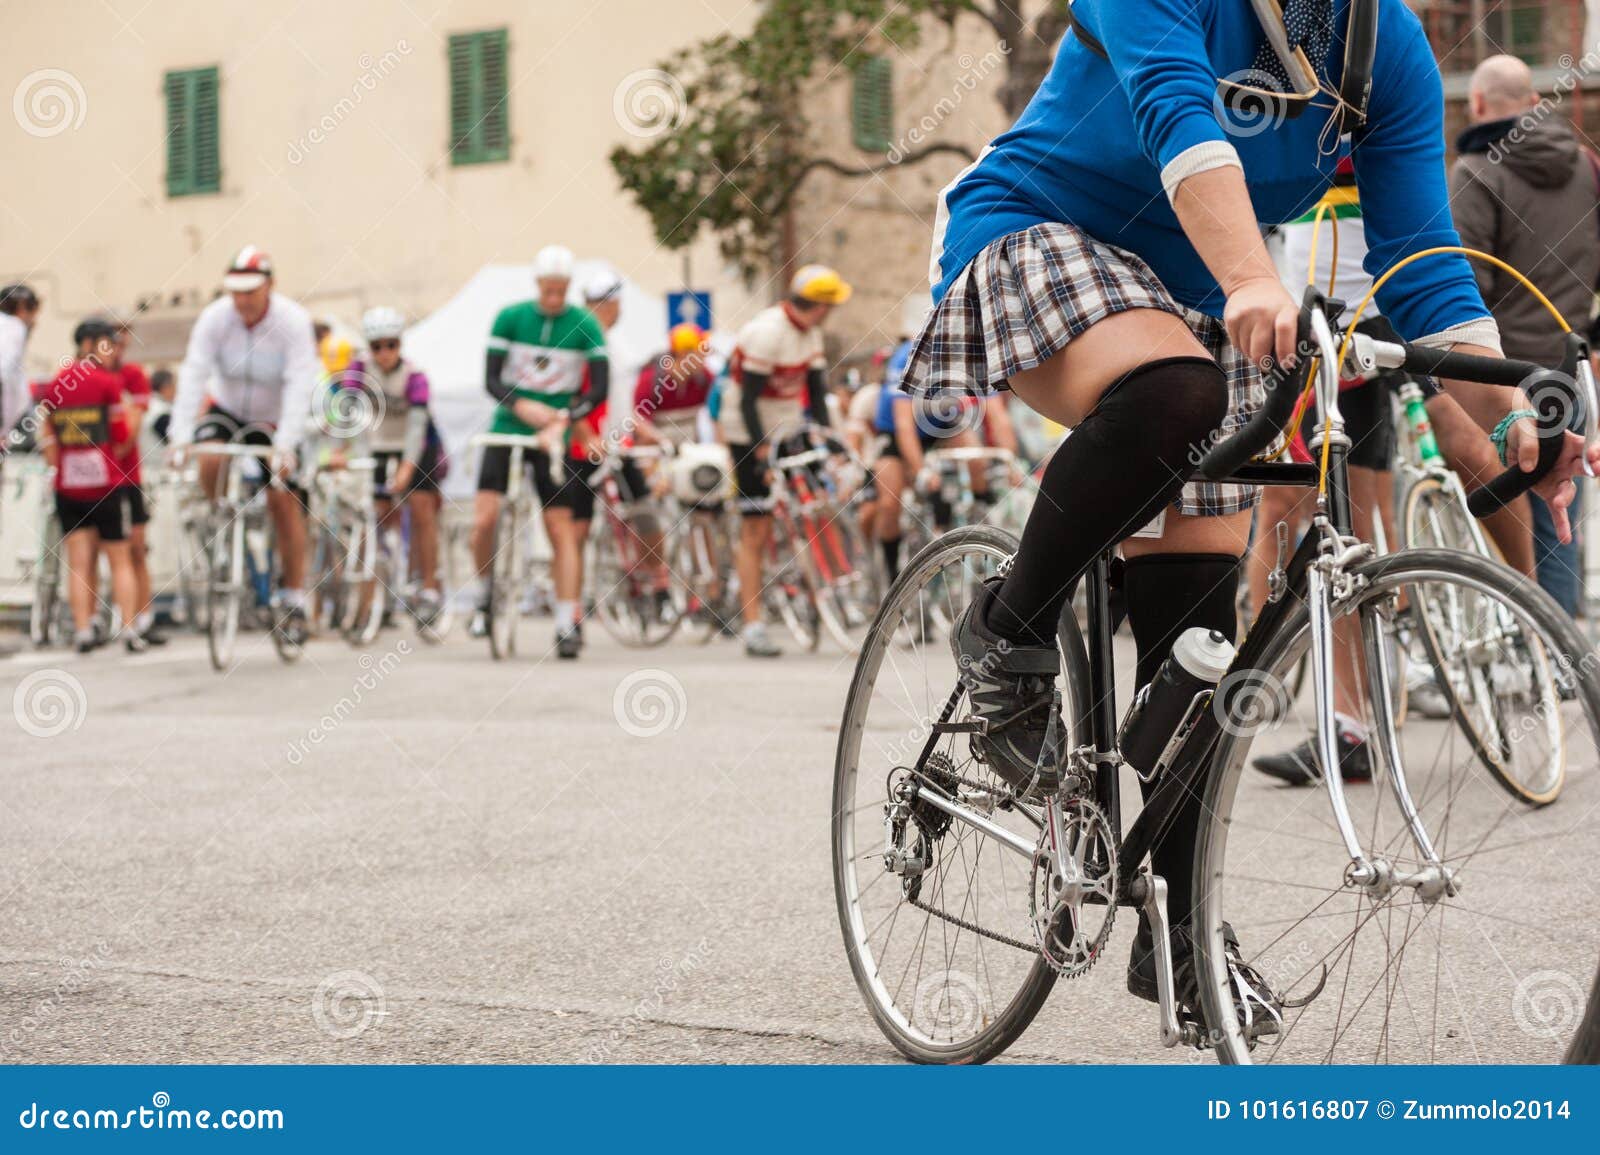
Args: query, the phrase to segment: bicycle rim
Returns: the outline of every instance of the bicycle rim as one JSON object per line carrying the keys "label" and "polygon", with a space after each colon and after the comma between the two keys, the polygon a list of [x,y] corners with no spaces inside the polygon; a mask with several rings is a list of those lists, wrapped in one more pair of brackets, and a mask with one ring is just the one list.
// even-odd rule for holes
{"label": "bicycle rim", "polygon": [[[1507,714],[1520,694],[1553,702],[1559,693],[1546,650],[1519,636],[1514,624],[1495,611],[1494,604],[1467,591],[1444,589],[1413,601],[1412,614],[1419,640],[1456,720],[1486,769],[1517,797],[1540,805],[1554,800],[1561,790],[1566,759],[1554,713],[1546,713],[1545,743],[1541,746],[1507,736]],[[1413,486],[1407,502],[1408,538],[1414,526],[1417,545],[1472,550],[1473,539],[1464,519],[1470,516],[1450,492],[1433,479],[1425,478]]]}
{"label": "bicycle rim", "polygon": [[[928,866],[916,876],[888,871],[887,807],[892,782],[918,759],[932,719],[942,713],[959,671],[941,638],[909,656],[896,640],[899,621],[922,614],[919,602],[932,595],[950,599],[950,615],[960,613],[954,598],[972,583],[937,579],[964,569],[992,573],[1015,548],[1014,538],[986,526],[954,532],[911,561],[881,607],[856,666],[837,747],[832,819],[832,850],[838,914],[852,972],[877,1025],[901,1053],[918,1062],[981,1062],[1000,1054],[1030,1024],[1058,977],[1032,946],[1029,862],[970,826],[956,822],[940,833],[932,810],[911,822],[898,845],[914,848]],[[997,780],[970,756],[964,736],[945,736],[938,745],[942,771],[968,782],[950,787],[979,808],[999,797],[971,784],[997,785]],[[1031,840],[1038,835],[1038,818],[1021,805],[993,806],[988,817]],[[913,898],[950,916],[943,919],[911,903]],[[977,925],[1005,940],[974,933]]]}
{"label": "bicycle rim", "polygon": [[[1325,787],[1289,792],[1244,767],[1253,742],[1265,732],[1243,724],[1225,725],[1207,792],[1208,820],[1197,843],[1195,902],[1201,999],[1221,1061],[1439,1063],[1558,1061],[1585,1014],[1588,984],[1600,952],[1600,930],[1591,912],[1572,910],[1572,875],[1600,853],[1600,826],[1584,820],[1600,803],[1600,677],[1588,660],[1561,672],[1572,680],[1573,698],[1556,706],[1569,758],[1581,763],[1558,806],[1529,806],[1484,772],[1471,745],[1453,724],[1413,718],[1399,738],[1401,766],[1421,821],[1457,891],[1430,894],[1399,880],[1387,892],[1346,883],[1349,857],[1332,821]],[[1578,631],[1546,594],[1518,583],[1517,575],[1474,554],[1414,549],[1372,561],[1355,570],[1369,584],[1340,614],[1443,584],[1501,604],[1551,653],[1574,652]],[[1401,817],[1394,786],[1385,771],[1371,784],[1346,784],[1345,797],[1365,854],[1406,875],[1427,866]],[[1244,958],[1285,999],[1315,998],[1285,1011],[1281,1032],[1251,1051],[1236,1013],[1221,938],[1224,917],[1238,933]],[[1274,647],[1281,667],[1307,619],[1302,609]],[[1267,669],[1253,689],[1284,672]]]}
{"label": "bicycle rim", "polygon": [[217,534],[212,543],[208,580],[207,623],[208,652],[213,668],[219,672],[225,671],[232,661],[238,630],[244,582],[241,566],[236,564],[236,558],[242,555],[243,524],[236,519],[225,530]]}
{"label": "bicycle rim", "polygon": [[494,557],[490,575],[489,618],[488,636],[493,659],[506,660],[514,656],[520,608],[517,603],[519,594],[520,548],[518,519],[511,503],[506,501],[497,520]]}

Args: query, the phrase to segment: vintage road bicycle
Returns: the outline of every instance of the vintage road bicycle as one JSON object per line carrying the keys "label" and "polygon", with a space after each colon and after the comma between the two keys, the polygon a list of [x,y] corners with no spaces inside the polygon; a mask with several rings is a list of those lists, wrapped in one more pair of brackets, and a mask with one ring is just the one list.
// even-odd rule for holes
{"label": "vintage road bicycle", "polygon": [[[1005,572],[1017,542],[994,527],[958,528],[916,556],[886,597],[860,656],[844,710],[835,768],[831,842],[837,906],[849,963],[875,1023],[905,1056],[921,1062],[983,1062],[1004,1052],[1032,1022],[1059,978],[1084,976],[1105,954],[1118,910],[1131,906],[1154,928],[1160,1042],[1211,1050],[1221,1062],[1496,1062],[1600,1059],[1594,980],[1600,933],[1593,911],[1571,910],[1570,876],[1600,853],[1600,824],[1582,820],[1600,801],[1600,678],[1579,632],[1546,594],[1485,557],[1443,548],[1407,549],[1381,556],[1352,536],[1332,323],[1342,309],[1309,289],[1300,318],[1303,356],[1245,428],[1203,457],[1205,477],[1319,489],[1313,530],[1276,566],[1270,599],[1219,685],[1196,696],[1142,789],[1144,804],[1126,828],[1115,697],[1108,549],[1087,570],[1086,632],[1069,609],[1060,621],[1062,719],[1068,754],[1050,794],[1018,795],[979,758],[971,738],[982,730],[945,642],[906,647],[903,626],[937,596],[953,621],[980,579]],[[1540,806],[1506,793],[1449,721],[1394,728],[1389,639],[1401,603],[1443,592],[1481,623],[1515,620],[1527,647],[1571,684],[1566,701],[1524,701],[1524,716],[1505,721],[1532,742],[1557,711],[1569,768],[1560,805]],[[1245,769],[1256,742],[1286,744],[1299,734],[1275,735],[1263,704],[1309,646],[1321,765],[1337,766],[1333,710],[1335,628],[1342,622],[1360,642],[1375,780],[1359,787],[1327,774],[1315,789],[1289,790]],[[1594,441],[1594,383],[1582,339],[1570,334],[1559,370],[1347,335],[1358,364],[1524,388],[1539,413],[1541,471],[1552,468],[1579,393]],[[1202,802],[1192,868],[1187,971],[1174,966],[1168,883],[1146,861],[1193,794]],[[1314,383],[1321,465],[1252,462],[1282,431],[1308,378]],[[1475,515],[1520,494],[1539,476],[1509,471],[1471,497]],[[1258,975],[1271,997],[1255,997],[1245,975]]]}

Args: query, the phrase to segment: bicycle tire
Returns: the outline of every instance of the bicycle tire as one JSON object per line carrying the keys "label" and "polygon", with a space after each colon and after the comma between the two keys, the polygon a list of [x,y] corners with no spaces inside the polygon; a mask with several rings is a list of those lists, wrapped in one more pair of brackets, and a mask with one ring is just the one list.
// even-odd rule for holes
{"label": "bicycle tire", "polygon": [[[879,607],[857,662],[845,706],[836,753],[831,815],[831,844],[836,908],[852,974],[873,1019],[890,1043],[905,1057],[918,1063],[980,1063],[1002,1054],[1031,1023],[1056,983],[1057,973],[1036,953],[1013,995],[998,1012],[969,1037],[942,1045],[916,1029],[877,977],[874,950],[860,902],[872,882],[861,885],[856,867],[863,856],[856,845],[855,822],[872,804],[857,806],[856,784],[863,773],[860,752],[874,685],[886,654],[895,646],[898,627],[926,583],[966,556],[985,557],[997,563],[1015,553],[1016,539],[992,526],[972,526],[946,534],[909,561]],[[1081,684],[1074,689],[1074,675],[1086,668],[1080,641],[1066,664],[1070,698],[1075,702],[1087,697]]]}
{"label": "bicycle tire", "polygon": [[[1277,917],[1283,904],[1313,903],[1298,891],[1323,889],[1308,882],[1346,853],[1336,838],[1325,840],[1334,849],[1320,851],[1294,830],[1284,835],[1284,851],[1276,862],[1263,846],[1284,814],[1280,793],[1256,780],[1240,811],[1244,762],[1256,733],[1247,727],[1222,728],[1205,785],[1204,826],[1196,840],[1192,902],[1199,931],[1195,936],[1199,992],[1207,1024],[1212,1024],[1208,1038],[1222,1063],[1252,1062],[1251,1049],[1234,1009],[1232,984],[1223,947],[1223,917],[1233,883],[1242,894],[1232,898],[1236,920],[1242,907],[1253,917],[1264,911],[1276,936],[1268,948],[1289,936],[1295,927],[1279,931],[1279,925],[1292,920]],[[1522,582],[1518,574],[1479,555],[1446,550],[1408,550],[1370,560],[1352,569],[1363,591],[1338,611],[1355,614],[1364,605],[1433,583],[1456,582],[1500,601],[1557,647],[1579,646],[1582,637],[1571,621],[1545,592]],[[1434,906],[1426,907],[1413,929],[1411,908],[1431,901],[1417,896],[1408,905],[1387,905],[1391,894],[1407,894],[1402,883],[1378,897],[1337,877],[1337,872],[1322,882],[1333,886],[1331,894],[1355,893],[1357,903],[1343,985],[1324,968],[1322,979],[1334,1003],[1311,1002],[1312,1007],[1335,1008],[1333,1039],[1324,1061],[1345,1062],[1356,1061],[1332,1053],[1342,1040],[1353,1035],[1356,1023],[1377,985],[1377,980],[1352,1011],[1349,1024],[1341,1021],[1358,951],[1354,938],[1387,909],[1389,924],[1379,923],[1372,932],[1390,944],[1379,976],[1391,1005],[1397,989],[1404,989],[1404,966],[1418,966],[1417,957],[1425,955],[1428,939],[1418,935]],[[1491,854],[1457,829],[1466,822],[1468,803],[1465,788],[1456,786],[1452,770],[1441,792],[1436,784],[1438,755],[1431,768],[1425,755],[1408,769],[1412,792],[1421,799],[1424,812],[1430,807],[1442,811],[1445,837],[1456,839],[1456,853],[1442,840],[1438,850],[1444,862],[1459,863],[1453,880],[1478,897],[1500,893],[1491,885],[1485,886],[1484,872],[1507,869],[1518,879],[1528,871],[1530,857],[1519,857],[1506,868],[1506,850],[1526,846],[1528,854],[1546,854],[1549,835],[1528,835],[1520,829],[1504,834],[1505,845]],[[1459,1062],[1470,1045],[1470,1056],[1480,1061],[1507,1062],[1503,1053],[1481,1053],[1491,1039],[1506,1046],[1517,1058],[1537,1048],[1528,1039],[1549,1040],[1555,1036],[1539,1033],[1521,1021],[1511,1030],[1501,1017],[1490,1017],[1479,1034],[1470,1025],[1447,1032],[1451,1043],[1442,1043],[1438,1034],[1424,1053],[1440,1062]],[[1231,672],[1229,678],[1253,677],[1259,684],[1270,685],[1274,669],[1284,663],[1307,628],[1310,614],[1304,604],[1280,624],[1256,670]],[[1504,954],[1513,944],[1507,941],[1494,948],[1488,968],[1498,982],[1501,970],[1518,979],[1517,997],[1522,997],[1528,979],[1540,979],[1564,961],[1550,952],[1549,942],[1539,937],[1533,953],[1522,960],[1536,968],[1519,973]],[[1573,670],[1573,709],[1581,711],[1591,741],[1600,744],[1600,676],[1587,662]],[[1465,1004],[1456,990],[1457,976],[1472,973],[1444,962],[1434,964],[1434,999],[1440,998],[1438,973],[1442,970],[1452,976],[1447,990],[1457,1005],[1446,1012],[1466,1014],[1468,1005],[1485,1017],[1484,1005],[1498,1002],[1479,990],[1468,989]],[[1404,823],[1397,822],[1388,847],[1383,847],[1376,825],[1370,833],[1363,831],[1364,848],[1403,864],[1408,843]],[[1486,784],[1481,788],[1495,802],[1488,808],[1498,814],[1488,833],[1497,831],[1508,813],[1536,816],[1546,812],[1543,807],[1518,807]],[[1593,1044],[1593,1025],[1597,1012],[1592,995],[1572,1046],[1585,1055]],[[1431,1021],[1437,1032],[1440,1010],[1436,1003],[1432,1021],[1425,1006],[1417,1008],[1408,989],[1403,1008],[1414,1024]],[[1390,1053],[1389,1006],[1383,1007],[1382,1053],[1358,1061],[1402,1062]],[[1238,878],[1229,882],[1227,853],[1230,834],[1242,842]],[[1308,1062],[1298,1054],[1281,1057],[1283,1044],[1301,1024],[1299,1015],[1285,1030],[1272,1055],[1279,1062]],[[1495,916],[1460,905],[1442,906],[1450,894],[1432,900],[1447,910],[1464,910],[1455,919]],[[1392,799],[1392,788],[1373,795],[1374,821]],[[1318,916],[1325,919],[1349,912],[1320,913],[1328,899],[1311,906],[1301,923]],[[1580,826],[1554,821],[1552,825],[1566,836],[1581,836]],[[1434,925],[1433,937],[1443,951],[1444,915]],[[1319,1050],[1318,1026],[1301,1039]],[[1317,964],[1316,960],[1288,985],[1292,991]],[[1406,911],[1405,935],[1392,925],[1401,917],[1395,911]],[[1322,962],[1332,955],[1337,964],[1344,955],[1343,950],[1324,952]],[[1362,899],[1370,897],[1374,906],[1363,920]],[[1535,910],[1518,908],[1517,916],[1535,920]],[[1586,954],[1591,945],[1587,938],[1572,949]],[[1310,865],[1312,852],[1325,856],[1316,869]],[[1576,982],[1565,971],[1559,977],[1569,988]],[[1348,998],[1353,1005],[1360,996],[1359,982]],[[1271,877],[1277,865],[1290,872],[1279,878]],[[1442,827],[1435,821],[1429,833],[1437,839]],[[1592,962],[1585,958],[1581,973],[1587,978]],[[1476,859],[1476,882],[1466,868]],[[1532,1061],[1547,1062],[1551,1059],[1535,1052]],[[1277,890],[1258,891],[1259,885],[1276,886]],[[1395,956],[1392,941],[1398,939],[1399,954]],[[1475,754],[1466,754],[1469,763],[1475,762]],[[1460,935],[1456,922],[1450,928]]]}
{"label": "bicycle tire", "polygon": [[231,664],[237,638],[245,582],[243,573],[244,525],[241,515],[234,515],[227,524],[226,528],[212,538],[208,555],[207,606],[206,610],[208,654],[213,670],[224,673]]}
{"label": "bicycle tire", "polygon": [[[1476,663],[1467,669],[1468,686],[1458,684],[1458,672],[1449,655],[1438,614],[1431,606],[1413,603],[1412,619],[1417,626],[1417,634],[1451,710],[1454,721],[1473,746],[1483,767],[1515,796],[1532,805],[1548,805],[1560,794],[1565,772],[1551,774],[1541,788],[1534,788],[1513,773],[1500,753],[1501,743],[1485,731],[1486,727],[1470,708],[1462,689],[1491,706],[1497,698],[1490,679]],[[1471,517],[1436,477],[1423,476],[1412,485],[1407,494],[1403,524],[1408,548],[1424,547],[1449,548],[1480,557],[1469,534],[1460,534],[1461,518]],[[1455,509],[1457,520],[1450,528],[1457,540],[1430,542],[1424,541],[1424,506],[1434,502]],[[1547,659],[1534,662],[1533,675],[1540,680],[1539,692],[1542,697],[1553,697],[1556,692]],[[1497,556],[1486,560],[1503,566],[1503,561]],[[1555,755],[1558,761],[1564,758],[1559,752]]]}
{"label": "bicycle tire", "polygon": [[520,608],[518,604],[521,551],[519,518],[512,502],[504,500],[496,520],[493,556],[488,579],[488,625],[487,634],[491,655],[496,660],[508,660],[514,656]]}
{"label": "bicycle tire", "polygon": [[653,616],[657,603],[653,589],[646,598],[635,586],[635,571],[643,561],[625,555],[622,535],[640,536],[621,512],[608,500],[595,523],[589,542],[590,554],[586,572],[594,593],[591,598],[596,616],[607,633],[620,644],[629,649],[650,649],[666,644],[678,631],[684,618],[687,600],[682,581],[669,565],[668,593],[673,609],[671,618],[665,621]]}
{"label": "bicycle tire", "polygon": [[798,539],[784,517],[773,517],[771,543],[768,553],[774,570],[768,580],[766,598],[795,640],[807,653],[819,650],[823,631],[815,583],[808,567],[800,558]]}

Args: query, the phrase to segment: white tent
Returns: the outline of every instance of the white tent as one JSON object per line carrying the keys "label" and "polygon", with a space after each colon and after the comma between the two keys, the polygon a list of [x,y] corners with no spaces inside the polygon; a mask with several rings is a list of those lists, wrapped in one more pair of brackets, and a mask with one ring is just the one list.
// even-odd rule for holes
{"label": "white tent", "polygon": [[[451,466],[445,489],[451,497],[467,496],[475,487],[476,461],[469,448],[470,437],[488,427],[494,404],[484,388],[486,341],[496,314],[506,306],[532,298],[536,290],[530,265],[489,265],[481,268],[451,300],[405,332],[405,356],[429,377],[432,387],[431,409],[450,454]],[[636,376],[647,360],[666,349],[667,320],[664,300],[625,280],[619,321],[608,334],[613,412],[622,412],[630,404]],[[573,300],[581,300],[581,286],[610,267],[601,261],[579,261],[573,281]]]}

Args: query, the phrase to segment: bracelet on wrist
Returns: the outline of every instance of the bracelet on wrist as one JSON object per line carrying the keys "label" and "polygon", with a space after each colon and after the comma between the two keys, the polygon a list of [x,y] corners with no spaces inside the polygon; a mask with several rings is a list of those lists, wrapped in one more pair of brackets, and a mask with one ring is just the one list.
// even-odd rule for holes
{"label": "bracelet on wrist", "polygon": [[1512,411],[1502,418],[1490,435],[1490,439],[1495,448],[1501,465],[1507,465],[1506,454],[1506,444],[1510,427],[1517,421],[1526,418],[1538,419],[1538,412],[1528,409],[1521,409]]}

